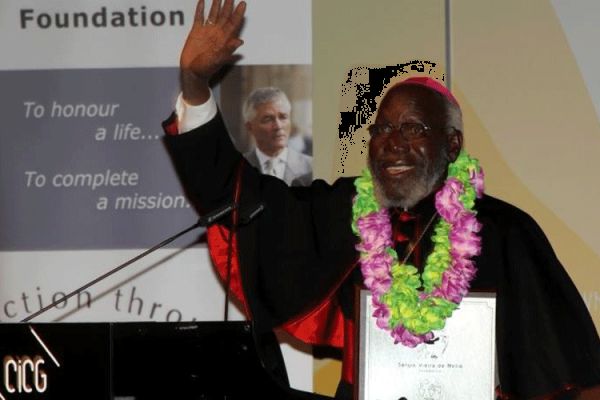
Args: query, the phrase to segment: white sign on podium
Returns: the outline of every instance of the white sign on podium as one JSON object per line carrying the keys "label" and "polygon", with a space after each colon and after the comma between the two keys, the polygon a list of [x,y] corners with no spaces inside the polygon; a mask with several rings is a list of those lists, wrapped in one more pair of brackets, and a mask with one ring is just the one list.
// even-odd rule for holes
{"label": "white sign on podium", "polygon": [[496,384],[495,361],[495,328],[496,300],[493,294],[484,294],[470,295],[464,298],[459,307],[447,321],[444,329],[434,332],[437,340],[432,344],[421,344],[413,349],[394,342],[389,333],[377,327],[374,317],[370,290],[360,290],[359,350],[359,400],[487,400],[493,400]]}

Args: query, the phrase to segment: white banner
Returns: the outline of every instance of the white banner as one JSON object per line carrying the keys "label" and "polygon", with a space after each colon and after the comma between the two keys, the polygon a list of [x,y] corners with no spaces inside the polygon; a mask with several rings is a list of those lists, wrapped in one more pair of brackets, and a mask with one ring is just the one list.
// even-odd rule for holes
{"label": "white banner", "polygon": [[[0,221],[0,323],[15,323],[147,248],[195,222],[197,215],[187,202],[161,140],[163,134],[159,123],[171,113],[178,92],[178,55],[193,20],[195,0],[161,1],[157,0],[97,1],[40,0],[34,1],[7,0],[0,3],[0,45],[6,55],[0,59],[0,105],[5,119],[0,134]],[[223,290],[215,275],[204,245],[196,244],[200,230],[181,239],[151,257],[72,298],[33,321],[168,321],[221,320],[223,316]],[[241,65],[307,65],[311,63],[311,4],[309,0],[249,0],[242,36]],[[312,357],[284,348],[293,386],[305,390],[312,389]],[[311,86],[310,79],[296,84]],[[242,316],[232,308],[234,318]]]}
{"label": "white banner", "polygon": [[[85,68],[173,67],[178,65],[180,49],[192,23],[196,3],[192,0],[175,0],[166,2],[161,0],[95,1],[45,0],[29,1],[7,0],[0,3],[0,47],[6,56],[0,60],[0,70],[27,69]],[[311,0],[250,0],[247,7],[246,20],[242,33],[244,43],[240,64],[311,64]]]}

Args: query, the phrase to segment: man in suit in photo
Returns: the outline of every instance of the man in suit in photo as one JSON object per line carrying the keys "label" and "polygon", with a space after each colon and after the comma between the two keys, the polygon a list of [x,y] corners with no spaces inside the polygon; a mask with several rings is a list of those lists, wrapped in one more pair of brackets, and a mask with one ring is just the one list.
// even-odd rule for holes
{"label": "man in suit in photo", "polygon": [[308,185],[312,180],[312,157],[301,153],[288,146],[291,129],[291,105],[289,99],[281,89],[273,87],[263,87],[254,90],[245,101],[243,108],[244,125],[248,134],[252,136],[255,142],[255,148],[244,155],[248,162],[265,174],[271,175],[285,181],[288,185],[301,186]]}

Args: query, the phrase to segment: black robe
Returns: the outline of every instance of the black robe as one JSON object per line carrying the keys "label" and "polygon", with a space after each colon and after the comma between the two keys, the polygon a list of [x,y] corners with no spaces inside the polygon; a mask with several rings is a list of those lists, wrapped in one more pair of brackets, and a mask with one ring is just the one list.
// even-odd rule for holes
{"label": "black robe", "polygon": [[[259,203],[266,207],[259,217],[238,229],[238,253],[244,292],[251,316],[258,330],[268,330],[307,312],[328,297],[338,301],[346,317],[351,318],[353,314],[352,285],[359,275],[356,265],[358,255],[354,248],[357,239],[350,230],[352,201],[355,191],[352,178],[340,178],[332,186],[321,180],[314,181],[309,187],[289,187],[279,179],[263,175],[247,164],[233,146],[221,118],[218,114],[212,121],[193,131],[179,135],[166,136],[165,141],[187,194],[201,213],[216,208],[232,199],[238,172],[240,181],[240,211]],[[501,393],[520,399],[560,392],[572,387],[588,387],[600,384],[600,342],[595,328],[581,297],[554,253],[542,230],[529,215],[513,206],[490,196],[485,196],[476,202],[477,217],[482,224],[482,253],[475,260],[478,271],[470,290],[494,290],[497,294],[497,351]],[[424,249],[430,248],[429,239],[425,238]]]}

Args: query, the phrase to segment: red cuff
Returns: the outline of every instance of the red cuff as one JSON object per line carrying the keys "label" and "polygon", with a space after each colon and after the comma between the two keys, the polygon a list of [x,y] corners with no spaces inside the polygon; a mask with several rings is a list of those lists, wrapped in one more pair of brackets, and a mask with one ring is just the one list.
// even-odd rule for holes
{"label": "red cuff", "polygon": [[177,116],[175,112],[173,112],[169,117],[168,119],[162,122],[162,126],[164,131],[166,135],[174,136],[179,134],[178,125],[178,121]]}

